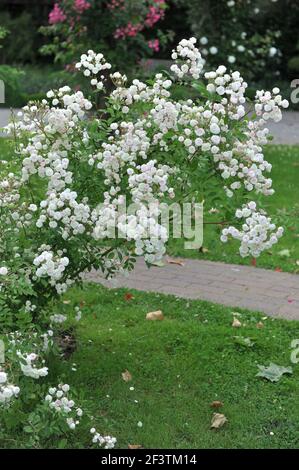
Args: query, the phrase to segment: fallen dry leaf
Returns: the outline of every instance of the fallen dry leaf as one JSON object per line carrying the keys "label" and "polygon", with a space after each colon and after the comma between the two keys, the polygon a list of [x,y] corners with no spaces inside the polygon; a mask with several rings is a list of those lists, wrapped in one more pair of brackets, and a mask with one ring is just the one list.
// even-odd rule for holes
{"label": "fallen dry leaf", "polygon": [[216,413],[214,413],[212,419],[211,424],[211,428],[216,429],[218,429],[225,425],[226,422],[228,421],[224,414]]}
{"label": "fallen dry leaf", "polygon": [[63,304],[69,304],[72,302],[69,300],[65,300],[64,299]]}
{"label": "fallen dry leaf", "polygon": [[131,301],[130,300],[134,299],[134,298],[133,294],[129,293],[127,293],[124,295],[124,299],[127,301]]}
{"label": "fallen dry leaf", "polygon": [[167,259],[167,262],[170,264],[176,264],[174,265],[184,266],[185,264],[182,260],[176,259],[169,259],[171,258]]}
{"label": "fallen dry leaf", "polygon": [[213,408],[219,408],[223,406],[223,402],[219,401],[213,401],[210,406]]}
{"label": "fallen dry leaf", "polygon": [[251,261],[251,265],[255,267],[257,266],[257,262],[256,258],[253,258]]}
{"label": "fallen dry leaf", "polygon": [[143,447],[140,445],[128,444],[128,449],[140,449]]}
{"label": "fallen dry leaf", "polygon": [[256,325],[257,328],[260,329],[264,327],[264,324],[262,322],[258,322]]}
{"label": "fallen dry leaf", "polygon": [[150,312],[146,315],[146,319],[149,320],[155,321],[160,320],[160,321],[164,319],[164,316],[161,310],[157,310],[159,311]]}
{"label": "fallen dry leaf", "polygon": [[236,318],[233,319],[232,327],[236,328],[240,328],[242,325],[242,323]]}
{"label": "fallen dry leaf", "polygon": [[132,380],[132,376],[130,372],[127,369],[121,374],[124,381],[127,382],[131,381]]}

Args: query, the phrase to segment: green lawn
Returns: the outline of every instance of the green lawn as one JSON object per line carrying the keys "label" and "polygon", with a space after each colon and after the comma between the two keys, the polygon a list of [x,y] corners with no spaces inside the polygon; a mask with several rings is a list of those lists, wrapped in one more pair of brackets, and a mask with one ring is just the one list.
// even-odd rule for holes
{"label": "green lawn", "polygon": [[[255,326],[261,318],[259,314],[241,311],[240,321],[244,325],[238,329],[231,327],[233,317],[231,309],[199,301],[188,301],[170,296],[133,292],[134,299],[125,300],[125,290],[107,290],[97,285],[86,285],[83,291],[73,290],[66,298],[71,300],[71,304],[63,307],[71,310],[74,303],[85,301],[82,320],[76,328],[77,349],[68,360],[55,359],[50,369],[50,376],[44,379],[52,385],[57,384],[57,376],[80,391],[86,407],[94,417],[93,425],[103,433],[110,433],[118,438],[118,447],[125,448],[130,444],[139,444],[147,448],[299,448],[299,365],[293,365],[293,375],[284,375],[277,384],[255,376],[258,371],[257,364],[268,365],[270,361],[286,367],[290,367],[290,342],[299,336],[299,323],[270,319],[262,320],[265,328],[259,329]],[[214,410],[209,405],[215,400],[223,401],[223,407],[218,411],[225,414],[229,422],[217,431],[209,429]],[[66,446],[90,446],[89,423],[77,430]],[[153,322],[145,319],[146,312],[162,309],[166,318],[162,321]],[[9,435],[2,446],[19,446],[28,438],[20,433],[18,438]],[[251,337],[255,344],[250,348],[236,344],[234,336]],[[127,369],[132,375],[132,380],[126,383],[120,374]],[[40,445],[56,447],[60,441],[58,436],[56,441]],[[72,363],[76,363],[77,371],[71,371]],[[142,427],[136,426],[139,421],[143,423]]]}
{"label": "green lawn", "polygon": [[[298,183],[299,179],[299,146],[268,146],[265,150],[265,155],[267,160],[272,163],[273,167],[271,176],[273,180],[273,186],[276,192],[273,196],[263,199],[264,206],[269,214],[277,220],[279,225],[282,225],[285,229],[285,234],[278,244],[273,247],[271,251],[263,253],[257,260],[257,266],[272,269],[280,269],[284,271],[299,272],[299,187]],[[238,250],[239,246],[238,242],[232,241],[227,244],[221,243],[219,239],[222,227],[217,225],[204,225],[204,254],[200,251],[185,250],[183,244],[183,240],[172,240],[168,251],[171,255],[176,256],[221,261],[229,263],[246,264],[251,264],[253,260],[249,258],[241,259]],[[221,215],[216,215],[212,216],[206,215],[204,220],[221,220]]]}

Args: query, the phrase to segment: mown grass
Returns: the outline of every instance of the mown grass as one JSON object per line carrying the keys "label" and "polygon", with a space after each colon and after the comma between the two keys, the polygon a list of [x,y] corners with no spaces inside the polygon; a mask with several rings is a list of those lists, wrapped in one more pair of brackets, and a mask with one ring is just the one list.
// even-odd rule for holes
{"label": "mown grass", "polygon": [[[200,301],[188,301],[170,296],[133,292],[133,299],[126,300],[126,290],[108,290],[93,284],[71,292],[65,297],[72,302],[64,307],[72,310],[74,305],[84,301],[83,317],[76,329],[77,348],[68,360],[55,359],[52,363],[47,381],[53,385],[57,383],[57,376],[79,390],[85,405],[94,418],[90,423],[103,433],[108,433],[117,436],[119,448],[127,448],[128,444],[139,444],[146,448],[299,448],[299,366],[290,362],[290,345],[292,340],[299,337],[299,323],[263,318],[264,328],[258,329],[256,325],[261,319],[260,314],[241,311],[240,320],[243,326],[238,329],[231,327],[233,317],[231,309]],[[280,365],[293,367],[293,375],[284,375],[278,383],[272,383],[256,376],[258,364],[268,365],[270,361]],[[228,420],[227,424],[219,430],[210,430],[210,424],[214,410],[210,405],[215,400],[223,401],[223,407],[216,411],[224,413]],[[88,425],[78,428],[66,447],[90,447]],[[146,312],[162,309],[166,318],[162,321],[151,322],[145,319]],[[255,344],[251,349],[235,343],[235,335],[251,338]],[[127,369],[132,375],[132,380],[126,383],[120,375]],[[40,444],[52,447],[59,446],[59,436],[50,443]],[[76,364],[77,371],[72,370],[72,363]],[[21,437],[16,440],[16,445],[23,441]],[[140,420],[144,426],[137,427]]]}

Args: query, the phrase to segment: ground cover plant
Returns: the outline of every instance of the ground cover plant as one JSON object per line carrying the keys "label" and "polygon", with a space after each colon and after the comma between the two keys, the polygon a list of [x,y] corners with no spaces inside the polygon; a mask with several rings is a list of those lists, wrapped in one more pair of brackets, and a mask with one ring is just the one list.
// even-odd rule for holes
{"label": "ground cover plant", "polygon": [[[13,152],[8,161],[1,161],[0,264],[1,290],[0,294],[2,346],[5,358],[0,374],[0,398],[3,409],[3,429],[13,432],[30,409],[29,423],[23,431],[31,435],[28,446],[37,446],[39,442],[52,442],[55,436],[72,434],[75,443],[78,430],[91,428],[92,445],[113,448],[117,440],[94,424],[80,391],[65,382],[64,373],[51,375],[56,351],[62,348],[60,329],[69,316],[79,323],[82,317],[81,301],[68,310],[62,300],[72,286],[82,285],[84,273],[92,269],[100,270],[107,278],[133,270],[136,256],[144,256],[147,265],[159,263],[165,253],[169,235],[182,224],[174,218],[169,219],[169,231],[161,219],[166,205],[186,203],[188,219],[197,221],[197,210],[204,200],[216,201],[225,223],[219,239],[225,244],[231,239],[239,241],[239,255],[257,257],[277,243],[285,231],[263,209],[264,198],[273,194],[270,163],[264,158],[263,147],[268,141],[267,120],[279,121],[288,102],[282,99],[278,89],[257,92],[251,115],[246,114],[246,83],[239,72],[230,72],[222,65],[214,71],[203,73],[203,61],[196,45],[196,39],[182,40],[172,54],[171,73],[160,73],[146,83],[136,79],[127,86],[127,77],[113,70],[102,54],[89,50],[75,66],[88,80],[93,90],[87,99],[80,90],[73,92],[68,86],[48,91],[47,99],[27,104],[6,130],[13,142]],[[180,87],[195,89],[198,97],[180,102],[172,97],[172,83]],[[70,341],[76,341],[76,335],[66,334]],[[44,388],[50,378],[51,386]]]}

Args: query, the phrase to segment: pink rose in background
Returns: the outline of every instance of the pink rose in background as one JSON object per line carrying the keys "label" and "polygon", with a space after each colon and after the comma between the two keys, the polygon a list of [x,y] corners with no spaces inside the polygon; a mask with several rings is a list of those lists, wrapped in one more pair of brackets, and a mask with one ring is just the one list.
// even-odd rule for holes
{"label": "pink rose in background", "polygon": [[158,52],[160,47],[160,44],[158,39],[153,39],[155,40],[151,40],[148,42],[148,46],[155,52]]}
{"label": "pink rose in background", "polygon": [[[138,33],[142,31],[146,28],[151,28],[159,21],[164,18],[165,14],[166,0],[153,0],[154,5],[149,6],[148,10],[143,23],[141,22],[134,24],[130,22],[125,26],[117,28],[113,36],[117,39],[124,39],[127,37],[135,37]],[[111,0],[110,6],[108,6],[111,10],[115,10],[117,8],[123,8],[123,0]],[[148,42],[149,47],[156,52],[159,50],[159,40],[156,39]]]}
{"label": "pink rose in background", "polygon": [[153,27],[155,23],[156,23],[161,19],[164,17],[164,10],[158,7],[152,6],[151,6],[145,20],[145,23],[147,27]]}
{"label": "pink rose in background", "polygon": [[119,39],[119,38],[123,39],[126,37],[135,37],[143,28],[142,24],[138,23],[134,25],[130,22],[126,25],[128,26],[118,28],[115,32],[114,35],[115,38]]}
{"label": "pink rose in background", "polygon": [[88,10],[91,6],[91,5],[88,1],[84,0],[75,0],[74,3],[74,9],[75,9],[77,13],[81,14],[86,10]]}
{"label": "pink rose in background", "polygon": [[55,24],[60,23],[65,21],[67,17],[66,16],[63,11],[60,7],[58,3],[55,3],[54,6],[53,10],[50,12],[49,17],[49,24]]}

